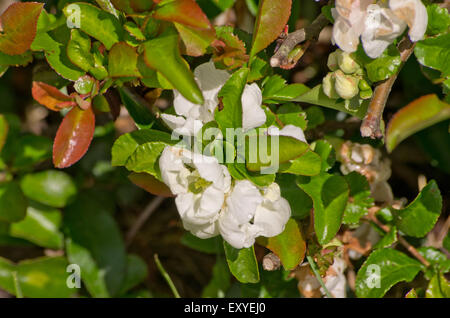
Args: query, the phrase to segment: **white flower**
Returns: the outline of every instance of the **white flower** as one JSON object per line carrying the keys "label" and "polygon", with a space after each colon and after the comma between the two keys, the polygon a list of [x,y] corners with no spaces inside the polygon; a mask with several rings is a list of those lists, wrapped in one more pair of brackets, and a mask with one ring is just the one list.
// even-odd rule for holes
{"label": "white flower", "polygon": [[289,203],[280,194],[280,188],[275,182],[261,191],[248,180],[236,181],[237,182],[227,198],[225,207],[219,219],[219,227],[222,238],[235,248],[247,248],[253,245],[256,237],[260,236],[271,237],[278,235],[282,232],[291,214]]}
{"label": "white flower", "polygon": [[299,127],[292,125],[286,125],[280,130],[278,127],[274,126],[270,126],[268,129],[268,135],[275,136],[282,136],[291,137],[301,141],[307,143],[303,130]]}
{"label": "white flower", "polygon": [[[223,86],[230,77],[230,74],[224,70],[216,69],[213,61],[199,65],[194,72],[195,79],[204,96],[205,101],[203,105],[194,104],[186,99],[176,90],[174,90],[174,107],[177,115],[163,114],[160,116],[170,128],[180,135],[194,136],[201,129],[203,125],[214,120],[214,114],[219,102],[218,94]],[[243,113],[242,127],[246,130],[260,126],[266,122],[266,116],[264,111],[261,107],[262,103],[262,93],[257,84],[246,84],[241,98]]]}
{"label": "white flower", "polygon": [[336,44],[344,51],[350,53],[356,51],[359,41],[360,35],[365,52],[370,58],[378,58],[388,46],[409,26],[409,34],[411,41],[415,42],[421,40],[425,34],[428,22],[428,17],[426,8],[420,0],[389,0],[389,7],[382,2],[376,4],[370,0],[336,0],[336,8],[332,12],[335,19],[332,41]]}
{"label": "white flower", "polygon": [[225,194],[230,190],[231,180],[230,174],[225,166],[219,164],[216,158],[193,153],[185,149],[170,146],[166,146],[160,158],[159,163],[162,179],[176,196],[175,201],[178,211],[183,222],[184,227],[195,235],[201,238],[206,238],[214,236],[218,234],[217,220],[225,198]]}

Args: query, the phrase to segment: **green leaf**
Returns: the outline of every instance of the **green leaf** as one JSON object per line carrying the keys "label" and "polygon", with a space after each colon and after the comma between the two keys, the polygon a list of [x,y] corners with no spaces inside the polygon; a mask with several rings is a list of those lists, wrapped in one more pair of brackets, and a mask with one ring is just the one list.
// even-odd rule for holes
{"label": "green leaf", "polygon": [[323,161],[320,156],[316,153],[310,150],[309,150],[299,157],[286,163],[280,165],[280,172],[285,173],[296,174],[294,175],[311,176],[317,175],[321,172],[321,168]]}
{"label": "green leaf", "polygon": [[437,273],[431,280],[426,291],[426,298],[450,298],[450,284],[442,273]]}
{"label": "green leaf", "polygon": [[310,196],[313,201],[314,211],[314,227],[319,243],[323,245],[329,242],[336,234],[341,226],[342,218],[349,194],[348,186],[344,178],[340,176],[332,175],[326,173],[322,173],[312,177],[304,177],[297,179],[297,185],[301,188]]}
{"label": "green leaf", "polygon": [[112,77],[139,77],[140,75],[137,69],[137,63],[138,55],[136,49],[124,42],[119,42],[114,44],[109,53],[109,61],[108,65],[109,75]]}
{"label": "green leaf", "polygon": [[427,35],[433,36],[437,35],[448,31],[450,27],[450,16],[447,8],[444,8],[437,4],[432,4],[427,7],[428,16]]}
{"label": "green leaf", "polygon": [[[422,267],[421,263],[409,257],[398,251],[391,249],[386,248],[382,249],[378,249],[371,254],[357,273],[356,282],[356,295],[361,298],[380,298],[394,285],[399,282],[404,281],[409,282],[413,280]],[[377,286],[377,281],[379,282],[379,286]]]}
{"label": "green leaf", "polygon": [[423,65],[438,70],[442,72],[444,77],[450,76],[450,33],[446,33],[436,37],[428,38],[418,42],[415,47],[414,52],[419,62]]}
{"label": "green leaf", "polygon": [[13,181],[12,182],[0,184],[0,221],[12,222],[16,222],[21,220],[25,217],[26,213],[27,205],[27,200],[19,186],[17,182]]}
{"label": "green leaf", "polygon": [[366,178],[362,175],[356,172],[352,172],[349,174],[344,176],[349,186],[350,190],[350,196],[351,200],[347,204],[344,212],[343,221],[344,224],[357,224],[362,216],[366,215],[369,211],[367,210],[374,205],[374,200],[371,195],[370,187]]}
{"label": "green leaf", "polygon": [[62,217],[59,210],[41,205],[36,203],[31,202],[27,209],[26,216],[22,221],[11,224],[10,231],[11,236],[25,239],[40,246],[53,249],[61,249],[63,246],[63,236],[59,229]]}
{"label": "green leaf", "polygon": [[381,56],[375,59],[372,59],[367,56],[361,46],[359,47],[357,52],[355,53],[357,61],[365,67],[368,76],[371,82],[375,82],[382,81],[388,78],[397,73],[399,69],[402,62],[401,61],[400,53],[398,49],[395,45],[390,45],[382,54]]}
{"label": "green leaf", "polygon": [[265,238],[262,237],[257,241],[270,250],[279,257],[285,270],[293,270],[303,261],[306,250],[306,243],[301,232],[300,224],[296,220],[291,218],[286,224],[283,232],[275,237]]}
{"label": "green leaf", "polygon": [[277,116],[280,121],[285,125],[293,125],[299,127],[303,130],[306,130],[307,125],[306,114],[301,108],[300,106],[293,103],[287,103],[280,106],[277,110]]}
{"label": "green leaf", "polygon": [[22,261],[16,265],[5,259],[0,257],[0,287],[13,295],[17,292],[14,284],[13,273],[16,272],[19,285],[24,297],[37,298],[67,298],[73,295],[77,291],[67,287],[66,281],[69,274],[65,271],[68,265],[67,260],[63,257],[45,257]]}
{"label": "green leaf", "polygon": [[69,19],[73,18],[78,13],[73,9],[77,5],[80,11],[79,23],[80,22],[79,28],[90,36],[98,40],[104,44],[107,50],[110,50],[113,45],[123,39],[123,29],[121,23],[115,16],[92,5],[87,3],[76,2],[72,4],[67,5],[63,10],[64,15]]}
{"label": "green leaf", "polygon": [[[4,67],[9,66],[25,66],[30,63],[33,59],[33,57],[31,51],[28,51],[20,55],[9,55],[4,53],[0,51],[0,65]],[[3,70],[2,72],[1,73],[3,74]]]}
{"label": "green leaf", "polygon": [[422,96],[409,104],[396,113],[389,122],[386,133],[386,147],[388,152],[392,152],[398,144],[410,136],[424,129],[450,118],[450,104],[441,101],[436,95],[432,94],[430,95]]}
{"label": "green leaf", "polygon": [[260,58],[256,56],[251,62],[250,65],[250,72],[248,76],[248,82],[253,82],[258,80],[264,77],[270,73],[271,69],[269,63]]}
{"label": "green leaf", "polygon": [[14,155],[13,164],[14,168],[21,170],[32,166],[42,162],[51,158],[52,148],[52,143],[50,139],[46,137],[28,134],[27,135],[21,136],[12,147],[13,147],[14,151]]}
{"label": "green leaf", "polygon": [[292,0],[286,0],[273,1],[267,0],[261,0],[259,6],[258,14],[253,35],[253,42],[250,57],[254,56],[259,52],[264,49],[280,35],[288,21],[291,11]]}
{"label": "green leaf", "polygon": [[327,171],[332,168],[336,161],[336,153],[333,147],[328,141],[324,140],[318,140],[313,143],[312,148],[316,154],[320,156],[322,160],[321,171]]}
{"label": "green leaf", "polygon": [[76,201],[66,208],[64,216],[64,224],[69,241],[67,247],[67,252],[69,261],[79,265],[82,273],[81,277],[92,296],[97,297],[104,297],[117,295],[123,284],[126,271],[127,261],[124,244],[117,224],[109,212],[102,203],[96,200],[95,196],[88,193],[83,193],[77,197]]}
{"label": "green leaf", "polygon": [[234,73],[232,75],[221,89],[218,95],[219,99],[222,99],[223,109],[216,109],[215,118],[218,123],[221,130],[225,133],[226,128],[237,128],[242,127],[242,108],[241,97],[244,90],[249,72],[249,68],[242,68]]}
{"label": "green leaf", "polygon": [[71,61],[71,62],[85,71],[89,71],[93,67],[94,63],[94,58],[90,51],[91,49],[91,41],[89,36],[82,32],[78,29],[72,29],[71,32],[70,40],[67,45],[67,55]]}
{"label": "green leaf", "polygon": [[5,144],[7,138],[9,127],[9,125],[4,115],[0,114],[0,154]]}
{"label": "green leaf", "polygon": [[376,249],[385,248],[389,247],[397,241],[397,228],[394,226],[393,226],[388,233],[387,233],[375,244],[373,248],[374,250]]}
{"label": "green leaf", "polygon": [[122,135],[117,139],[112,148],[112,166],[125,166],[128,160],[133,154],[139,146],[147,143],[156,142],[162,142],[168,145],[173,145],[179,141],[171,140],[171,135],[167,133],[155,130],[148,129],[144,129]]}
{"label": "green leaf", "polygon": [[138,146],[133,154],[129,158],[126,164],[126,168],[131,171],[138,172],[143,172],[148,173],[154,176],[159,180],[161,180],[159,169],[159,158],[162,152],[167,145],[166,143],[162,142],[151,142]]}
{"label": "green leaf", "polygon": [[181,239],[181,243],[186,246],[190,248],[203,253],[212,254],[219,254],[223,252],[222,241],[221,237],[217,236],[212,238],[205,239],[201,239],[195,236],[189,232],[186,232]]}
{"label": "green leaf", "polygon": [[281,191],[281,196],[286,199],[289,203],[291,208],[291,216],[298,219],[303,219],[309,216],[310,212],[313,207],[313,202],[309,196],[300,188],[296,185],[296,176],[289,174],[278,174],[276,180],[277,184],[279,184]]}
{"label": "green leaf", "polygon": [[125,294],[128,291],[143,282],[146,278],[148,274],[147,265],[145,261],[139,256],[130,253],[127,257],[127,265],[126,272],[122,286],[121,291],[118,293],[121,295]]}
{"label": "green leaf", "polygon": [[[245,148],[246,164],[249,171],[261,171],[277,164],[277,163],[282,164],[298,158],[303,155],[308,151],[309,146],[305,143],[294,138],[285,136],[265,136],[251,135],[245,140],[246,144]],[[267,138],[267,142],[262,142],[260,141]],[[272,146],[276,147],[272,150]]]}
{"label": "green leaf", "polygon": [[400,210],[393,210],[395,217],[395,223],[399,230],[407,235],[417,237],[424,237],[433,227],[440,215],[442,208],[442,198],[438,187],[435,181],[431,180],[422,190],[413,202],[405,208]]}
{"label": "green leaf", "polygon": [[427,267],[425,271],[425,278],[430,279],[439,272],[444,273],[448,273],[450,270],[450,259],[442,252],[435,248],[431,247],[420,247],[416,250],[432,265]]}
{"label": "green leaf", "polygon": [[262,89],[263,101],[266,103],[273,103],[277,104],[281,101],[291,101],[309,91],[309,88],[302,84],[293,84],[287,85],[285,80],[279,75],[274,75],[265,79],[263,83],[263,91]]}
{"label": "green leaf", "polygon": [[62,171],[50,170],[39,172],[25,175],[21,181],[21,186],[22,190],[27,197],[40,203],[53,207],[60,208],[64,207],[73,200],[77,193],[77,189],[71,177]]}
{"label": "green leaf", "polygon": [[184,59],[181,56],[178,44],[178,34],[174,28],[168,27],[158,38],[148,41],[143,44],[144,48],[144,52],[145,64],[161,73],[185,98],[194,103],[200,105],[204,103],[203,95],[194,79],[193,75]]}
{"label": "green leaf", "polygon": [[256,283],[260,280],[258,266],[253,246],[249,248],[237,249],[233,247],[225,241],[223,241],[224,248],[227,261],[230,271],[237,280],[242,283]]}
{"label": "green leaf", "polygon": [[84,71],[74,64],[71,61],[67,55],[67,46],[70,40],[70,30],[64,25],[45,33],[38,33],[31,46],[32,51],[44,51],[46,59],[52,69],[64,78],[75,82],[81,76],[85,75],[85,71]]}
{"label": "green leaf", "polygon": [[294,101],[316,105],[325,107],[333,109],[350,114],[361,119],[365,116],[369,104],[369,100],[359,100],[353,99],[351,100],[350,109],[356,109],[356,111],[348,110],[345,106],[345,101],[338,100],[329,98],[323,91],[322,85],[318,85],[305,93],[291,100]]}

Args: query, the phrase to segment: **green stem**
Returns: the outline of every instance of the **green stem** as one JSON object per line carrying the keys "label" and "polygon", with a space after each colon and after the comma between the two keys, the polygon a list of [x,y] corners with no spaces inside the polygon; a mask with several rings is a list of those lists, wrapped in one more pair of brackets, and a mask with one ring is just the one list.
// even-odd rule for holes
{"label": "green stem", "polygon": [[315,275],[321,286],[324,290],[328,298],[334,298],[328,290],[323,281],[321,277],[316,264],[312,258],[311,256],[306,256],[307,259],[309,264],[310,264],[312,270]]}
{"label": "green stem", "polygon": [[169,286],[175,297],[176,298],[181,298],[173,282],[168,274],[162,265],[157,254],[154,254],[154,258],[157,266],[160,272],[164,278],[167,282]]}

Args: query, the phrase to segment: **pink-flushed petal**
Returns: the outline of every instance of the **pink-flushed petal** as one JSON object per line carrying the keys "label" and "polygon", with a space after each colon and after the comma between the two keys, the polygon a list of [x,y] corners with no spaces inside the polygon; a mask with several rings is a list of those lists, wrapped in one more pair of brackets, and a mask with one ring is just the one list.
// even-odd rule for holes
{"label": "pink-flushed petal", "polygon": [[416,42],[423,38],[427,29],[428,21],[428,14],[426,8],[420,0],[389,0],[389,6],[394,13],[401,19],[407,23],[410,29],[409,34],[411,41]]}

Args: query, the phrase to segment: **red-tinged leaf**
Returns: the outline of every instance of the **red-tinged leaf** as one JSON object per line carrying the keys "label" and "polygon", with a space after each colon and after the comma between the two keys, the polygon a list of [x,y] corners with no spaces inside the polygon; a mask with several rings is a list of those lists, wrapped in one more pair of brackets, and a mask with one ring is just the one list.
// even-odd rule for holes
{"label": "red-tinged leaf", "polygon": [[257,20],[255,24],[255,28],[253,38],[253,43],[250,55],[252,57],[272,43],[282,32],[289,19],[291,10],[292,0],[279,0],[275,1],[271,0],[261,0],[260,2]]}
{"label": "red-tinged leaf", "polygon": [[194,0],[175,0],[163,4],[157,7],[154,13],[154,18],[172,22],[176,22],[188,26],[200,29],[211,29],[212,27],[210,22],[205,14]]}
{"label": "red-tinged leaf", "polygon": [[214,30],[210,29],[204,29],[200,30],[177,23],[174,23],[179,33],[184,45],[184,50],[186,55],[193,56],[200,56],[205,54],[208,47],[215,39],[215,34]]}
{"label": "red-tinged leaf", "polygon": [[83,110],[78,107],[73,107],[64,118],[58,130],[54,141],[53,150],[53,163],[58,168],[65,168],[71,166],[83,157],[89,147],[93,137],[95,128],[95,117],[92,108],[88,108],[87,110]]}
{"label": "red-tinged leaf", "polygon": [[65,94],[60,91],[55,87],[42,82],[34,81],[32,87],[32,95],[35,100],[41,104],[54,111],[58,111],[64,108],[75,106],[76,104],[72,97]]}
{"label": "red-tinged leaf", "polygon": [[145,173],[138,173],[132,172],[128,177],[134,184],[148,192],[154,195],[166,197],[172,197],[174,196],[169,188],[165,184],[158,180],[153,176],[149,174]]}
{"label": "red-tinged leaf", "polygon": [[217,40],[213,42],[212,46],[214,49],[213,59],[216,64],[216,67],[223,69],[233,69],[241,66],[248,61],[249,57],[246,53],[245,43],[239,39],[233,32],[233,27],[219,27],[217,30]]}
{"label": "red-tinged leaf", "polygon": [[287,270],[293,270],[303,261],[306,249],[306,243],[300,230],[300,226],[295,219],[290,219],[287,223],[283,232],[275,237],[267,238],[262,237],[258,238],[258,243],[266,247],[279,257],[283,266]]}
{"label": "red-tinged leaf", "polygon": [[388,125],[386,133],[386,147],[388,152],[392,152],[397,145],[405,139],[419,131],[431,126],[437,123],[450,118],[450,104],[441,101],[436,95],[432,94],[430,95],[422,96],[403,108],[394,115]]}
{"label": "red-tinged leaf", "polygon": [[17,55],[25,53],[30,47],[36,35],[37,25],[38,19],[44,5],[43,3],[29,2],[25,3],[14,3],[6,9],[6,11],[0,16],[1,28],[3,32],[0,36],[0,51],[10,55]]}
{"label": "red-tinged leaf", "polygon": [[111,49],[108,59],[109,63],[108,69],[110,77],[140,77],[137,67],[138,54],[136,53],[136,49],[124,42],[117,42]]}

